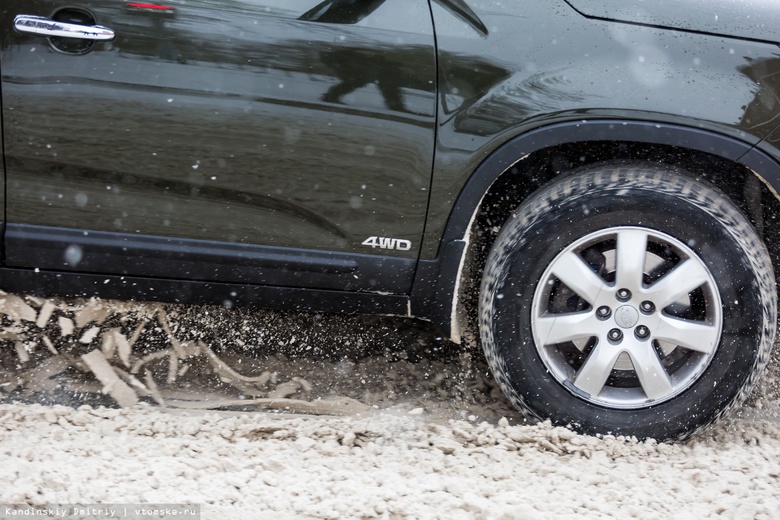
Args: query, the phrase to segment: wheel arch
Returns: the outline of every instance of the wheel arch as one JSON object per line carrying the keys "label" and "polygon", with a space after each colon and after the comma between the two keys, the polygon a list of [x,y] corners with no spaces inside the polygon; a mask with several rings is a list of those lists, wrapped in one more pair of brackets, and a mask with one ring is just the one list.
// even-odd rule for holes
{"label": "wheel arch", "polygon": [[[426,299],[422,294],[436,294],[435,301],[425,301],[426,314],[456,342],[474,336],[476,296],[484,260],[499,229],[512,210],[534,191],[559,175],[581,165],[609,160],[628,160],[677,166],[703,177],[733,198],[763,235],[763,208],[767,203],[780,216],[780,163],[754,146],[758,141],[749,142],[708,130],[681,125],[634,120],[590,120],[566,122],[538,128],[507,141],[482,161],[472,174],[457,197],[442,236],[434,276],[430,265],[422,266],[420,279],[428,281],[414,286],[412,306]],[[775,267],[780,264],[780,231],[775,249],[768,243]],[[713,169],[718,175],[708,175]]]}

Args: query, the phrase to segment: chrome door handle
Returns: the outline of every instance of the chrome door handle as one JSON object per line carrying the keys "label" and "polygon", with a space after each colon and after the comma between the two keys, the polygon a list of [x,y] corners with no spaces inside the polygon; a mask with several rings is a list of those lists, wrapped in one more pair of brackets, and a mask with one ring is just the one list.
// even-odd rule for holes
{"label": "chrome door handle", "polygon": [[114,31],[105,27],[96,25],[82,25],[57,21],[43,17],[27,15],[17,15],[14,19],[14,29],[21,33],[34,34],[49,37],[56,37],[104,41],[112,40],[115,36]]}

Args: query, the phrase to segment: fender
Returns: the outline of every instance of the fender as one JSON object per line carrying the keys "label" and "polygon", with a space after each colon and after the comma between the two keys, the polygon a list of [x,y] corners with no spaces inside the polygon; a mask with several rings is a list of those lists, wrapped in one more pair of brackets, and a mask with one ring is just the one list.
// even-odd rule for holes
{"label": "fender", "polygon": [[752,138],[754,142],[750,143],[710,131],[679,125],[641,121],[609,120],[581,120],[574,122],[566,122],[536,129],[511,139],[491,153],[477,168],[466,183],[455,201],[442,237],[436,260],[419,262],[411,299],[412,314],[432,320],[457,343],[460,333],[456,317],[459,279],[467,249],[469,229],[484,196],[496,180],[509,168],[527,155],[554,146],[592,141],[618,141],[672,146],[709,153],[738,163],[751,169],[775,194],[780,193],[780,165],[772,158],[755,147],[761,140],[744,133],[745,140]]}
{"label": "fender", "polygon": [[[768,156],[755,148],[759,141],[752,144],[710,131],[678,125],[641,121],[589,120],[557,124],[536,129],[514,138],[498,148],[480,164],[464,186],[454,205],[446,226],[439,250],[440,254],[445,244],[465,237],[469,224],[483,197],[490,187],[506,170],[520,159],[530,154],[553,146],[591,141],[619,141],[674,146],[709,153],[745,165],[756,171],[773,190],[780,193],[780,165]],[[745,133],[746,140],[752,137]]]}

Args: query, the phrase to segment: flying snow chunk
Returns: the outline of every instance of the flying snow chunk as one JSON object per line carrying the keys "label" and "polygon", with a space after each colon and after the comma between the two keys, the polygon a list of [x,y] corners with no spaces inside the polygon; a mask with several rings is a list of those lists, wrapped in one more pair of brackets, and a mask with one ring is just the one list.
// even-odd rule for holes
{"label": "flying snow chunk", "polygon": [[64,259],[67,265],[75,267],[80,263],[83,258],[83,252],[82,248],[78,245],[73,244],[67,247],[64,254]]}

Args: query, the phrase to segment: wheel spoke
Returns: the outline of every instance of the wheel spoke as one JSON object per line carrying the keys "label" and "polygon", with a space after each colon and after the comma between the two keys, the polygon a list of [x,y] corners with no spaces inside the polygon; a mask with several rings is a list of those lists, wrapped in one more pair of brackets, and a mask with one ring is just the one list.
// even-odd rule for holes
{"label": "wheel spoke", "polygon": [[659,310],[669,305],[681,297],[686,295],[708,281],[709,277],[705,268],[698,260],[688,259],[682,263],[651,286],[646,295],[655,302],[656,306]]}
{"label": "wheel spoke", "polygon": [[537,338],[541,340],[543,345],[556,344],[583,338],[588,338],[596,335],[599,322],[594,316],[593,312],[583,312],[581,313],[555,314],[548,314],[537,319],[534,325]]}
{"label": "wheel spoke", "polygon": [[686,320],[664,316],[659,316],[660,323],[653,331],[653,338],[678,345],[688,349],[706,354],[711,354],[715,350],[719,334],[717,327],[705,323]]}
{"label": "wheel spoke", "polygon": [[599,341],[594,347],[587,359],[577,374],[574,380],[574,385],[594,398],[598,396],[604,387],[609,376],[622,351],[603,341]]}
{"label": "wheel spoke", "polygon": [[568,252],[560,257],[553,266],[552,273],[568,287],[582,298],[592,305],[594,305],[599,294],[606,288],[606,284],[582,259],[579,255],[573,252]]}
{"label": "wheel spoke", "polygon": [[636,345],[627,351],[629,355],[643,390],[648,398],[655,400],[664,398],[672,392],[672,382],[651,342],[647,341]]}
{"label": "wheel spoke", "polygon": [[647,248],[647,233],[643,231],[634,229],[620,231],[617,235],[616,268],[616,287],[625,288],[636,290],[642,287],[644,267]]}

